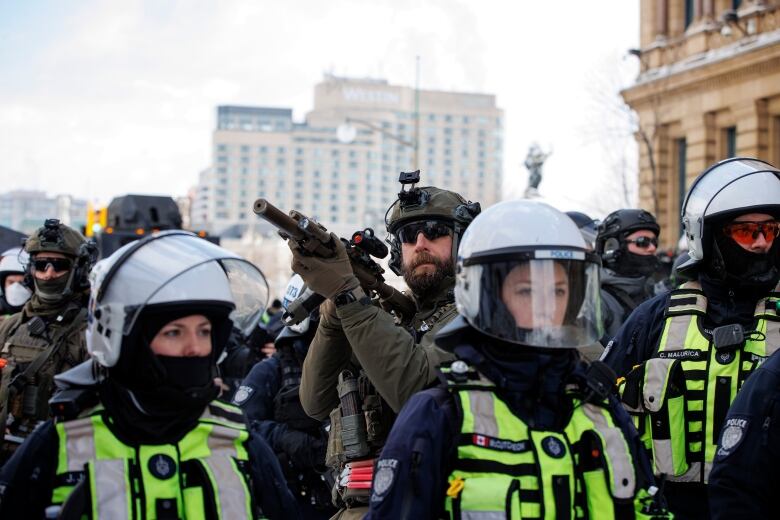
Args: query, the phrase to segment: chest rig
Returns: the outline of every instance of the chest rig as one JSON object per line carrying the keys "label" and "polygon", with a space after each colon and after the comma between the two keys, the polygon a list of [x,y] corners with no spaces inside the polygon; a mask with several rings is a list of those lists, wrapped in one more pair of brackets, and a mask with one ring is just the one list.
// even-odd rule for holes
{"label": "chest rig", "polygon": [[649,501],[649,496],[640,486],[628,442],[622,430],[617,424],[607,402],[595,403],[580,401],[576,387],[570,387],[573,411],[567,425],[559,430],[543,430],[530,427],[513,413],[508,406],[498,395],[492,382],[463,361],[456,361],[441,370],[449,391],[453,396],[459,418],[460,430],[457,440],[457,454],[450,474],[445,506],[452,519],[483,518],[564,519],[581,518],[652,518],[642,513],[642,500]]}
{"label": "chest rig", "polygon": [[[707,312],[707,301],[699,282],[686,282],[671,294],[659,346],[654,357],[634,368],[620,384],[623,403],[635,420],[647,448],[651,450],[655,474],[665,474],[672,481],[707,483],[721,429],[729,408],[745,380],[761,363],[780,347],[780,318],[777,312],[780,293],[778,288],[757,302],[754,315],[756,321],[754,331],[745,331],[743,340],[721,344],[717,341],[719,330],[706,331],[701,321]],[[743,335],[741,327],[733,325],[719,329],[736,327],[739,338]]]}

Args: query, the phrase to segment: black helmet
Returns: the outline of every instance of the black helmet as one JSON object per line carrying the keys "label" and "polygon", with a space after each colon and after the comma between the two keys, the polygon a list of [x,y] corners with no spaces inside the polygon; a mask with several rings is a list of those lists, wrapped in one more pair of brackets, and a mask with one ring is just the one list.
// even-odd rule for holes
{"label": "black helmet", "polygon": [[621,209],[611,213],[603,220],[598,229],[598,234],[596,238],[595,251],[600,256],[605,267],[614,268],[619,266],[622,258],[626,256],[627,248],[626,237],[637,230],[648,230],[654,232],[656,236],[660,235],[660,228],[654,216],[646,210],[638,209]]}

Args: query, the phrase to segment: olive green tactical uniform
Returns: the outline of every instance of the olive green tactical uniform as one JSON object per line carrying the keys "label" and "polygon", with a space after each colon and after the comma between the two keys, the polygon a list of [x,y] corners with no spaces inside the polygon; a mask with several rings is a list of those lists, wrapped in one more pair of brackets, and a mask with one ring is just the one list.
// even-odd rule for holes
{"label": "olive green tactical uniform", "polygon": [[0,356],[4,361],[0,386],[0,436],[7,429],[0,456],[1,463],[31,431],[37,423],[50,417],[48,403],[54,391],[53,377],[87,359],[85,337],[86,321],[85,288],[79,284],[79,276],[87,277],[79,269],[89,268],[78,260],[85,255],[82,250],[85,240],[80,233],[55,221],[48,221],[47,225],[32,234],[25,244],[25,250],[32,255],[50,252],[62,253],[75,262],[69,272],[53,280],[69,290],[70,295],[56,299],[44,299],[37,291],[39,281],[35,281],[36,291],[20,312],[0,322]]}

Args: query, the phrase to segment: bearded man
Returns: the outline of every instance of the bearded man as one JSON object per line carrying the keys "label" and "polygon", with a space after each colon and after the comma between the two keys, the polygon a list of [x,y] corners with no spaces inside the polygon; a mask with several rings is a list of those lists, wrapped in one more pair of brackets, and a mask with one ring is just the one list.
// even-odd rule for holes
{"label": "bearded man", "polygon": [[[335,518],[360,518],[366,512],[370,490],[370,467],[383,445],[396,414],[412,394],[429,386],[437,380],[436,366],[453,359],[452,355],[434,346],[435,333],[458,314],[454,304],[454,264],[459,241],[467,226],[480,211],[479,203],[471,203],[456,193],[433,187],[413,187],[402,191],[388,210],[386,221],[391,249],[390,269],[404,277],[417,306],[417,312],[408,322],[402,323],[368,298],[355,277],[345,251],[341,248],[337,257],[326,259],[306,255],[293,245],[293,270],[300,274],[310,288],[328,299],[321,307],[321,320],[304,362],[300,392],[301,402],[306,413],[315,419],[324,420],[330,417],[331,424],[326,463],[336,471],[334,501],[341,509]],[[354,397],[360,410],[344,408],[345,401]]]}

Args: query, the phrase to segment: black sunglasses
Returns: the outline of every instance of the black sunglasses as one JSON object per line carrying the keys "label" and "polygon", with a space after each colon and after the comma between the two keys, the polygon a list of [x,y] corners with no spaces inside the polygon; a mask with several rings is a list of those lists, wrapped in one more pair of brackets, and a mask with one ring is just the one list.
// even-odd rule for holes
{"label": "black sunglasses", "polygon": [[33,259],[32,263],[35,270],[41,272],[45,272],[50,265],[55,272],[61,272],[68,271],[72,265],[72,261],[64,258],[42,258],[40,259]]}
{"label": "black sunglasses", "polygon": [[400,227],[397,232],[397,237],[402,243],[413,244],[417,242],[417,236],[421,233],[429,240],[434,240],[441,237],[453,235],[453,231],[452,227],[441,221],[431,220],[425,221],[417,221],[406,224]]}
{"label": "black sunglasses", "polygon": [[627,243],[633,243],[639,248],[644,249],[648,248],[652,245],[658,248],[658,239],[645,236],[642,236],[632,240],[626,240]]}

